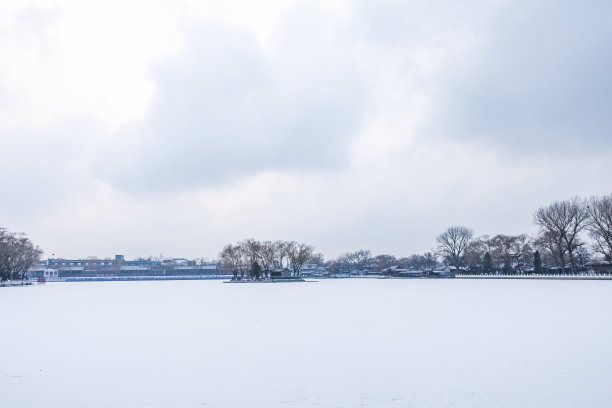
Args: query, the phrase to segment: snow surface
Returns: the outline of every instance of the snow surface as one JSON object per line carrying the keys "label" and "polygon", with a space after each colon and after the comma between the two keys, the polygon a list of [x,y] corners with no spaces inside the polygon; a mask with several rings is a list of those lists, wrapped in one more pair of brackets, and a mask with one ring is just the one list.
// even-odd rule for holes
{"label": "snow surface", "polygon": [[231,285],[216,281],[112,282],[57,283],[29,287],[0,289],[0,407],[96,407],[540,407],[612,407],[612,281],[378,280],[351,279],[287,284]]}

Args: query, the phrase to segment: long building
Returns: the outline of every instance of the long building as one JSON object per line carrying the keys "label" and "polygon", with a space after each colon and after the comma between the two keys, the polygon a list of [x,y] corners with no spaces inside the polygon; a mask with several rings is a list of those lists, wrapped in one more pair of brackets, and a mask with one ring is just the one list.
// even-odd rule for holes
{"label": "long building", "polygon": [[128,276],[178,276],[201,275],[217,275],[217,261],[206,262],[177,258],[162,260],[148,259],[126,260],[123,255],[115,255],[114,259],[96,259],[92,258],[84,259],[74,259],[52,258],[43,261],[28,273],[31,278],[101,277]]}

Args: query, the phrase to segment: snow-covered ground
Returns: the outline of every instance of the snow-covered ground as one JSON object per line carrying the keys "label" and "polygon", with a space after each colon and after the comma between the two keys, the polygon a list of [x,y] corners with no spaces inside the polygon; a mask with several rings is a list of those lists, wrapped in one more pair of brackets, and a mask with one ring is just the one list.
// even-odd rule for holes
{"label": "snow-covered ground", "polygon": [[612,281],[392,280],[362,280],[358,279],[263,285],[230,285],[217,281],[120,282],[53,283],[31,287],[0,289],[0,407],[25,407],[115,408],[126,407],[507,407],[612,407]]}

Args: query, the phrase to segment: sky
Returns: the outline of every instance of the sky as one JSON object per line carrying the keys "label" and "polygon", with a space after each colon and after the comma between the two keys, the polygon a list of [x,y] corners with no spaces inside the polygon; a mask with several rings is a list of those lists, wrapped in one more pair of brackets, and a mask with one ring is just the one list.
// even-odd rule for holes
{"label": "sky", "polygon": [[537,208],[568,197],[612,194],[612,3],[606,1],[403,0],[249,1],[174,1],[107,0],[103,2],[4,0],[0,6],[0,227],[26,234],[50,256],[73,258],[89,256],[170,256],[214,258],[225,243],[249,238],[308,242],[328,258],[359,248],[403,256],[435,248],[435,236],[451,225],[466,225],[477,235],[536,233],[532,216]]}

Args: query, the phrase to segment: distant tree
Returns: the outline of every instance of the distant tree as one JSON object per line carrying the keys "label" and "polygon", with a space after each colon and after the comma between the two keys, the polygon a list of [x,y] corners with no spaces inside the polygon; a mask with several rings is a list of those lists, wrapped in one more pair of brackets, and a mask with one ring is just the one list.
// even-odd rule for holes
{"label": "distant tree", "polygon": [[438,263],[438,261],[436,255],[432,252],[427,252],[422,255],[423,259],[423,268],[426,270],[433,270],[437,267]]}
{"label": "distant tree", "polygon": [[364,249],[355,251],[343,254],[333,261],[334,267],[345,272],[356,270],[362,271],[368,267],[371,263],[371,252],[368,250],[362,250]]}
{"label": "distant tree", "polygon": [[422,259],[420,255],[416,254],[412,254],[412,255],[402,259],[401,265],[401,268],[412,270],[419,270],[422,264]]}
{"label": "distant tree", "polygon": [[259,264],[256,261],[252,263],[251,268],[251,272],[252,276],[256,279],[260,279],[261,278],[262,270]]}
{"label": "distant tree", "polygon": [[251,267],[259,258],[261,247],[261,243],[254,239],[247,239],[240,242],[239,245],[242,253],[245,258],[245,264],[249,266],[248,271],[251,278],[255,278]]}
{"label": "distant tree", "polygon": [[483,270],[487,273],[488,273],[492,272],[493,268],[492,262],[492,258],[489,252],[485,252],[483,259]]}
{"label": "distant tree", "polygon": [[0,228],[0,281],[13,280],[21,280],[25,278],[27,271],[39,262],[42,252],[39,247],[34,245],[25,234],[17,234],[10,232],[4,228]]}
{"label": "distant tree", "polygon": [[321,253],[313,253],[313,255],[306,261],[309,263],[316,264],[314,265],[320,266],[325,264],[324,255]]}
{"label": "distant tree", "polygon": [[286,248],[287,257],[288,257],[290,265],[293,271],[294,276],[300,276],[300,272],[302,267],[307,260],[312,256],[314,249],[313,247],[302,243],[292,241],[287,243]]}
{"label": "distant tree", "polygon": [[243,260],[243,255],[240,246],[238,245],[227,244],[222,250],[219,254],[219,258],[221,261],[225,269],[229,269],[233,275],[233,279],[238,279],[239,272],[244,278],[244,274],[242,266]]}
{"label": "distant tree", "polygon": [[566,249],[558,233],[542,230],[533,242],[534,247],[539,251],[544,266],[548,268],[555,267],[560,267],[564,271]]}
{"label": "distant tree", "polygon": [[[569,256],[572,272],[576,273],[576,266],[575,251],[580,232],[586,227],[589,219],[589,213],[587,207],[580,199],[576,198],[569,200],[556,202],[546,207],[543,207],[537,210],[534,216],[534,223],[539,226],[543,230],[555,234],[559,240],[559,244],[565,247]],[[561,264],[562,269],[565,273],[565,265]]]}
{"label": "distant tree", "polygon": [[488,236],[476,238],[469,242],[468,246],[466,250],[465,260],[471,272],[476,272],[483,268],[484,255],[487,251],[488,243]]}
{"label": "distant tree", "polygon": [[456,268],[457,273],[464,262],[466,250],[473,235],[472,230],[466,227],[460,226],[454,226],[448,228],[436,238],[438,244],[438,248],[441,254],[448,263]]}
{"label": "distant tree", "polygon": [[276,248],[274,243],[270,241],[263,241],[258,252],[258,256],[261,264],[263,274],[266,278],[269,277],[270,272],[275,262],[276,252]]}
{"label": "distant tree", "polygon": [[385,254],[381,254],[371,258],[370,264],[372,269],[379,272],[385,269],[397,264],[397,260],[394,255]]}
{"label": "distant tree", "polygon": [[364,249],[354,252],[354,266],[359,270],[363,270],[367,268],[369,266],[372,255],[370,250],[362,250]]}
{"label": "distant tree", "polygon": [[577,267],[581,268],[585,268],[587,261],[588,263],[591,259],[591,255],[588,250],[586,244],[581,241],[577,243],[575,251],[575,259]]}
{"label": "distant tree", "polygon": [[396,265],[404,269],[408,269],[411,261],[410,262],[410,257],[404,257],[397,259]]}
{"label": "distant tree", "polygon": [[594,242],[594,248],[596,252],[602,255],[607,262],[612,263],[612,193],[611,195],[600,197],[592,197],[587,201],[586,210],[589,217],[587,221],[587,228]]}
{"label": "distant tree", "polygon": [[493,257],[499,267],[503,269],[504,273],[511,273],[514,271],[514,267],[520,268],[522,265],[531,263],[532,250],[530,242],[526,234],[516,235],[509,235],[499,234],[489,240]]}
{"label": "distant tree", "polygon": [[538,274],[542,274],[543,270],[542,266],[542,262],[540,253],[537,249],[533,254],[534,268],[534,273]]}
{"label": "distant tree", "polygon": [[431,252],[427,252],[421,255],[419,254],[413,254],[408,257],[397,260],[397,264],[402,268],[418,271],[432,270],[436,268],[438,263],[437,258],[435,254]]}
{"label": "distant tree", "polygon": [[288,252],[287,251],[288,242],[282,240],[278,240],[273,243],[275,254],[274,260],[275,258],[274,265],[275,267],[281,269],[285,267],[285,260],[287,257]]}

